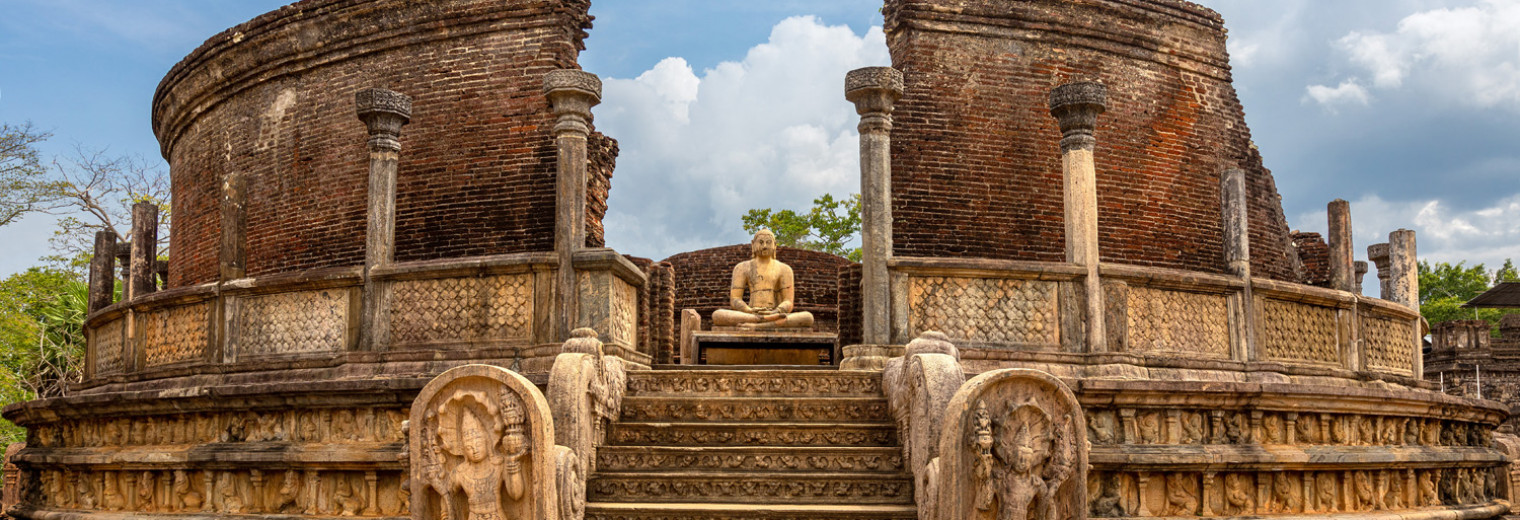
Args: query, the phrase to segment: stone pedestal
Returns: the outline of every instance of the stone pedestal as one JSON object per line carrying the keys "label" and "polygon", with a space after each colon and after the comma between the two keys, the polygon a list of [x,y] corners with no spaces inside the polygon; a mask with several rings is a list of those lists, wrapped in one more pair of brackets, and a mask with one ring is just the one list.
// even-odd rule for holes
{"label": "stone pedestal", "polygon": [[716,365],[833,365],[839,359],[837,334],[804,330],[749,331],[741,330],[714,330],[692,332],[692,343],[698,360],[701,364]]}

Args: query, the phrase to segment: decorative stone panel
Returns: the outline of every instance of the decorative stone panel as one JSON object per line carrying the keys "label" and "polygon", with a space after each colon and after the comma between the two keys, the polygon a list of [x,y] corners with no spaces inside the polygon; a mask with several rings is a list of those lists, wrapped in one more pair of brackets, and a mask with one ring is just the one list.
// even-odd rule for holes
{"label": "decorative stone panel", "polygon": [[125,367],[124,339],[125,325],[125,319],[118,318],[95,328],[92,339],[95,352],[95,362],[94,375],[99,376],[118,374],[124,371]]}
{"label": "decorative stone panel", "polygon": [[1223,295],[1205,294],[1137,287],[1128,289],[1128,350],[1151,353],[1185,353],[1192,357],[1230,358],[1229,315],[1228,299]]}
{"label": "decorative stone panel", "polygon": [[1374,316],[1362,315],[1360,322],[1360,328],[1365,365],[1367,369],[1413,376],[1414,350],[1419,347],[1413,343],[1415,336],[1411,320],[1398,320]]}
{"label": "decorative stone panel", "polygon": [[638,292],[636,288],[622,279],[614,277],[612,281],[612,310],[607,329],[609,334],[613,341],[629,345],[634,345],[636,339]]}
{"label": "decorative stone panel", "polygon": [[533,308],[533,277],[528,274],[506,274],[480,277],[396,281],[391,284],[389,314],[391,342],[398,345],[488,341],[528,340],[532,335],[531,323]]}
{"label": "decorative stone panel", "polygon": [[1329,308],[1259,297],[1257,309],[1259,347],[1264,360],[1339,364],[1343,363],[1339,347],[1336,310]]}
{"label": "decorative stone panel", "polygon": [[146,366],[155,367],[201,360],[205,358],[208,341],[209,315],[211,307],[209,301],[162,308],[141,314],[138,320],[143,333]]}
{"label": "decorative stone panel", "polygon": [[909,278],[909,333],[915,337],[926,331],[939,331],[956,340],[983,343],[1038,345],[1053,345],[1059,342],[1059,326],[1056,305],[1056,284],[1052,282],[1010,279],[927,276]]}
{"label": "decorative stone panel", "polygon": [[349,302],[347,289],[329,289],[318,291],[291,292],[249,297],[239,302],[235,339],[238,355],[254,356],[342,351],[346,343]]}

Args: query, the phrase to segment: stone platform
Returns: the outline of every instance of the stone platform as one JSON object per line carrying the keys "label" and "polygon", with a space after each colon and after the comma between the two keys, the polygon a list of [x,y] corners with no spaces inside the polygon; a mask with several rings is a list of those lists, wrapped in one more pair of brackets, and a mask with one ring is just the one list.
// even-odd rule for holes
{"label": "stone platform", "polygon": [[837,364],[839,358],[837,333],[801,331],[749,331],[734,330],[692,331],[691,340],[696,355],[695,363],[713,365],[828,365]]}

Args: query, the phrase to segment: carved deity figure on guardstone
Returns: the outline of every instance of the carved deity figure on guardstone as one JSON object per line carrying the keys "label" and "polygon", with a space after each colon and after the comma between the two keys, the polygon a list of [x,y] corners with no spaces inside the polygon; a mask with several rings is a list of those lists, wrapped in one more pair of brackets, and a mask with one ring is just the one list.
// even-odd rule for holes
{"label": "carved deity figure on guardstone", "polygon": [[524,377],[496,366],[469,365],[450,369],[428,384],[413,403],[408,437],[411,466],[411,508],[413,517],[463,520],[557,519],[559,498],[556,492],[552,422],[546,398]]}
{"label": "carved deity figure on guardstone", "polygon": [[[753,258],[742,262],[734,267],[730,289],[730,299],[731,309],[719,309],[712,314],[713,326],[735,326],[748,329],[784,328],[811,328],[815,320],[810,312],[802,311],[794,312],[794,278],[792,268],[776,259],[776,242],[774,234],[769,229],[762,229],[754,235],[751,243]],[[745,302],[744,297],[746,290],[749,294],[749,300]]]}
{"label": "carved deity figure on guardstone", "polygon": [[937,482],[931,483],[938,496],[931,517],[936,519],[1057,520],[1084,520],[1089,512],[1086,470],[1087,429],[1082,411],[1071,391],[1055,377],[1033,370],[1006,369],[985,373],[965,383],[951,400],[940,442]]}

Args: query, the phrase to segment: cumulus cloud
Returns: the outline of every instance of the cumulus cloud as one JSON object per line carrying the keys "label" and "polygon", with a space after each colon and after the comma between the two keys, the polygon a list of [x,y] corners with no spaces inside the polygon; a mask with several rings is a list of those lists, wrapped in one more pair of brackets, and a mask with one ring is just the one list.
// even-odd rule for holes
{"label": "cumulus cloud", "polygon": [[[1334,44],[1350,68],[1361,70],[1369,77],[1373,88],[1388,90],[1404,89],[1452,104],[1481,108],[1499,107],[1520,111],[1520,0],[1485,0],[1475,6],[1431,9],[1404,17],[1391,32],[1353,31],[1338,39]],[[1328,92],[1356,82],[1348,80],[1339,87],[1311,86]]]}
{"label": "cumulus cloud", "polygon": [[[1366,246],[1387,241],[1389,232],[1401,228],[1416,230],[1418,253],[1421,260],[1452,262],[1466,261],[1470,264],[1482,263],[1494,269],[1510,258],[1520,259],[1520,192],[1501,199],[1491,206],[1472,208],[1458,207],[1440,199],[1389,201],[1375,195],[1366,196],[1351,203],[1354,237],[1358,259],[1365,259]],[[1326,225],[1326,212],[1319,211],[1301,214],[1297,222],[1304,229],[1323,232]]]}
{"label": "cumulus cloud", "polygon": [[859,190],[857,116],[843,95],[843,79],[849,69],[890,64],[881,27],[873,27],[861,36],[844,25],[830,26],[811,16],[787,18],[773,27],[767,42],[751,47],[742,60],[723,63],[698,73],[682,58],[670,57],[632,79],[607,78],[604,82],[604,103],[596,109],[597,129],[620,140],[620,152],[605,222],[609,244],[622,252],[659,259],[678,252],[746,241],[739,217],[750,208],[807,209],[813,198],[828,192],[840,197]]}
{"label": "cumulus cloud", "polygon": [[1370,97],[1366,89],[1354,80],[1348,80],[1335,87],[1329,87],[1321,85],[1312,85],[1307,87],[1305,99],[1315,101],[1323,107],[1333,112],[1338,106],[1346,104],[1355,104],[1365,106],[1369,104]]}

